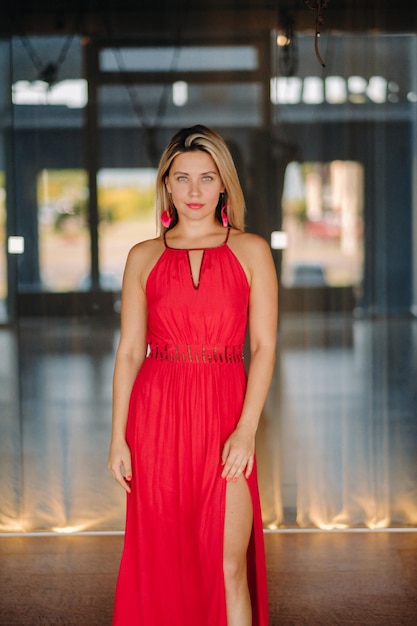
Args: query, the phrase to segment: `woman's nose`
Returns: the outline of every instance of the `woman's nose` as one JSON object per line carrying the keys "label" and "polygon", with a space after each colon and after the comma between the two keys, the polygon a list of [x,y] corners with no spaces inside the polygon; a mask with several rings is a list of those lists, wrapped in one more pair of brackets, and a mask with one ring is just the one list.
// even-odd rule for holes
{"label": "woman's nose", "polygon": [[190,191],[191,195],[196,196],[194,195],[199,195],[200,191],[199,183],[197,181],[195,182],[191,182]]}

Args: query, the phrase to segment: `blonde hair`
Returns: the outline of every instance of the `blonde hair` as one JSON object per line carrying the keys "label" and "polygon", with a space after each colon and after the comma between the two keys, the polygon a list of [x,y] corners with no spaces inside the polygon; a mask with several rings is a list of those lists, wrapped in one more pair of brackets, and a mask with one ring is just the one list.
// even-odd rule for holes
{"label": "blonde hair", "polygon": [[[177,213],[166,187],[165,180],[174,159],[180,153],[195,151],[203,151],[210,155],[216,165],[225,188],[225,192],[219,200],[216,210],[216,217],[221,222],[221,208],[226,203],[228,220],[230,226],[240,230],[244,230],[245,203],[243,193],[232,156],[223,138],[216,132],[202,125],[196,125],[189,128],[182,129],[175,134],[162,154],[159,164],[156,185],[156,209],[158,224],[160,224],[160,218],[165,209],[172,213],[173,219],[171,228],[177,223],[178,219]],[[161,226],[161,232],[167,229]]]}

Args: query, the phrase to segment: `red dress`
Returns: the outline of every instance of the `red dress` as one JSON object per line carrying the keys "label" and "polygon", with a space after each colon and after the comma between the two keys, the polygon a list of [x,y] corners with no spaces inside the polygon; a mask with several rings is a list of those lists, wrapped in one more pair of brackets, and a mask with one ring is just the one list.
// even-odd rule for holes
{"label": "red dress", "polygon": [[[138,374],[131,393],[127,430],[127,440],[132,453],[132,493],[128,494],[125,540],[116,591],[113,626],[227,626],[223,570],[223,547],[226,483],[221,477],[221,453],[225,440],[233,431],[240,416],[246,387],[246,375],[242,356],[248,313],[249,285],[241,264],[227,244],[228,235],[219,247],[204,249],[198,286],[192,280],[189,251],[167,246],[149,275],[146,290],[148,306],[148,340],[150,351]],[[253,626],[267,626],[267,592],[263,532],[256,472],[256,467],[247,482],[251,495],[254,517],[253,529],[248,554],[248,576],[253,608]]]}

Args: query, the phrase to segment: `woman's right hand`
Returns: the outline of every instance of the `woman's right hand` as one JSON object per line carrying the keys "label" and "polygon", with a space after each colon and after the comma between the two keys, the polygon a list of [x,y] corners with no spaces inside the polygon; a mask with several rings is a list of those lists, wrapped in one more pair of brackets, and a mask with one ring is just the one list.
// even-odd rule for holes
{"label": "woman's right hand", "polygon": [[128,494],[131,492],[130,482],[132,479],[131,456],[130,450],[125,440],[112,442],[110,449],[109,458],[107,467],[111,472],[114,478]]}

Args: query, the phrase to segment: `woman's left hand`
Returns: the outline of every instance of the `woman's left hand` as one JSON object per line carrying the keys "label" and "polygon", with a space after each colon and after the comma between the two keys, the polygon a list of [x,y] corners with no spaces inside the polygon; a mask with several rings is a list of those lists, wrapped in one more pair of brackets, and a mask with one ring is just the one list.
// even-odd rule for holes
{"label": "woman's left hand", "polygon": [[253,470],[255,449],[255,437],[251,434],[238,426],[225,442],[222,453],[221,459],[224,467],[221,475],[226,481],[237,480],[244,472],[247,479]]}

